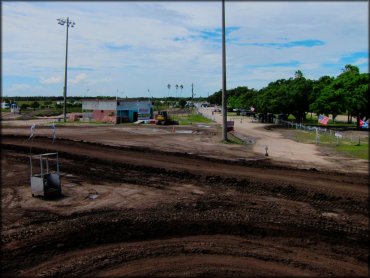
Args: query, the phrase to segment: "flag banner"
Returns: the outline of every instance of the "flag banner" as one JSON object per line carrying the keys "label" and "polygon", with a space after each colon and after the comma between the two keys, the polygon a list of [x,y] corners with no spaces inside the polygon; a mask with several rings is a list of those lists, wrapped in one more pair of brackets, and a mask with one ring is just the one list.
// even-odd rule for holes
{"label": "flag banner", "polygon": [[322,124],[323,125],[327,125],[329,120],[329,117],[323,115],[319,115],[318,122]]}
{"label": "flag banner", "polygon": [[30,137],[27,139],[29,140],[34,137],[34,134],[36,126],[37,125],[33,124],[30,129]]}
{"label": "flag banner", "polygon": [[364,121],[360,119],[360,127],[363,128],[368,128],[368,122],[366,121]]}
{"label": "flag banner", "polygon": [[51,129],[52,127],[53,137],[52,143],[53,145],[56,138],[56,129],[55,124],[52,124]]}

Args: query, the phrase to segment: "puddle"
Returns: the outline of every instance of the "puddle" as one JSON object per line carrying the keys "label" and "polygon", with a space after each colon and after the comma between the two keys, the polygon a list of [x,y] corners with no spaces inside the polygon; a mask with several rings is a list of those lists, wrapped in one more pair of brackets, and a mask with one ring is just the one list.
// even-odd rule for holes
{"label": "puddle", "polygon": [[330,217],[335,217],[335,218],[339,216],[337,213],[329,212],[325,212],[321,214],[323,215],[321,216]]}
{"label": "puddle", "polygon": [[211,126],[200,124],[196,125],[199,127],[210,128]]}
{"label": "puddle", "polygon": [[98,192],[94,190],[90,190],[87,197],[88,198],[91,200],[95,200],[98,196]]}
{"label": "puddle", "polygon": [[97,198],[99,196],[96,194],[89,194],[89,199],[93,200]]}
{"label": "puddle", "polygon": [[176,133],[188,134],[192,134],[194,132],[191,130],[176,130]]}

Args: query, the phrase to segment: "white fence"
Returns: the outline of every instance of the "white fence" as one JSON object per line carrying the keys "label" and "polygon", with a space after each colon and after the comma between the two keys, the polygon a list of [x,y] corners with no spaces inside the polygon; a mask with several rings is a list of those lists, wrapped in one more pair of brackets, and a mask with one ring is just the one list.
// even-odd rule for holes
{"label": "white fence", "polygon": [[[320,135],[326,136],[325,143],[332,143],[338,145],[343,141],[346,141],[352,144],[361,144],[361,136],[355,136],[350,132],[348,133],[342,132],[324,127],[306,125],[289,121],[277,120],[276,123],[284,126],[314,133],[315,143],[318,144],[322,142]],[[364,139],[362,139],[362,142],[365,143]]]}
{"label": "white fence", "polygon": [[[285,126],[299,130],[309,132],[311,136],[307,140],[317,144],[334,144],[339,145],[343,143],[356,145],[364,143],[368,143],[368,138],[363,137],[368,137],[368,133],[364,136],[355,135],[353,132],[343,132],[325,127],[305,125],[300,123],[296,123],[291,121],[286,121],[275,118],[275,124]],[[231,117],[227,119],[233,121],[238,121],[242,124],[245,119],[245,117],[249,118],[253,122],[259,121],[256,117],[241,116],[236,117]],[[202,113],[199,108],[198,113],[207,118],[211,120],[215,121],[215,113],[211,115],[206,113]]]}

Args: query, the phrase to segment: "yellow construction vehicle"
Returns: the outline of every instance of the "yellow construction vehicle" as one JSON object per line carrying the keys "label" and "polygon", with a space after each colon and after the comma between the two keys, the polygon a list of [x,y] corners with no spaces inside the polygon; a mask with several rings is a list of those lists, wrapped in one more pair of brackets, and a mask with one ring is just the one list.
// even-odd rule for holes
{"label": "yellow construction vehicle", "polygon": [[178,125],[178,122],[171,119],[168,114],[167,111],[159,111],[159,112],[155,117],[156,121],[157,120],[156,124],[159,125]]}

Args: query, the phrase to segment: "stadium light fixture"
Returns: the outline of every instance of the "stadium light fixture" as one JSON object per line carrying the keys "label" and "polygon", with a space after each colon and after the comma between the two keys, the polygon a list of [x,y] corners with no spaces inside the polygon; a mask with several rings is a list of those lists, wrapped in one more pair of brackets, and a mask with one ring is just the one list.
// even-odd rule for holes
{"label": "stadium light fixture", "polygon": [[227,130],[227,100],[226,81],[226,49],[225,28],[225,0],[222,0],[222,137],[223,141],[228,141]]}
{"label": "stadium light fixture", "polygon": [[67,70],[68,52],[68,31],[69,27],[73,27],[75,26],[75,22],[69,19],[69,17],[65,18],[67,19],[62,18],[58,18],[57,20],[59,25],[63,25],[62,26],[66,25],[66,46],[65,65],[65,73],[64,88],[63,92],[64,100],[64,106],[63,110],[64,118],[64,122],[66,122],[66,115],[67,111],[66,106],[67,88]]}

